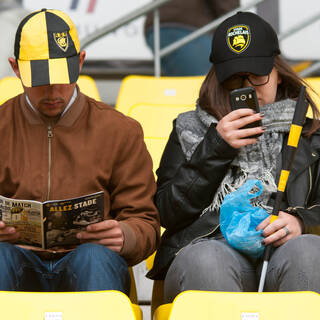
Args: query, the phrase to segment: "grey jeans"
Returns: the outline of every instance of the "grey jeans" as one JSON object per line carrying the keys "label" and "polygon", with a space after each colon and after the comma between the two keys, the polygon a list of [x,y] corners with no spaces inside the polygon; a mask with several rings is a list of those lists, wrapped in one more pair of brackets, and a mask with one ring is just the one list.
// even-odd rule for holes
{"label": "grey jeans", "polygon": [[[207,239],[189,245],[182,249],[172,262],[165,279],[164,290],[166,302],[172,302],[176,295],[182,291],[189,290],[224,291],[235,292],[244,292],[257,291],[260,274],[261,264],[253,261],[229,246],[224,239]],[[275,250],[269,262],[264,291],[304,291],[308,290],[320,293],[320,236],[306,234],[294,238]]]}

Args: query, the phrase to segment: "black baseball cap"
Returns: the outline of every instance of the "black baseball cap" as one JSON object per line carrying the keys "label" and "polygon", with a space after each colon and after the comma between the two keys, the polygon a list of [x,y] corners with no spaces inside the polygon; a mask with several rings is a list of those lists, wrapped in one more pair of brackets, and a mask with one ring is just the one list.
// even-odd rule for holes
{"label": "black baseball cap", "polygon": [[217,78],[220,83],[234,74],[241,72],[248,72],[259,75],[266,75],[271,72],[274,64],[274,57],[280,53],[279,44],[277,35],[272,26],[256,14],[249,12],[239,12],[225,20],[219,25],[214,34],[212,42],[212,48],[210,56],[210,60],[214,65]]}

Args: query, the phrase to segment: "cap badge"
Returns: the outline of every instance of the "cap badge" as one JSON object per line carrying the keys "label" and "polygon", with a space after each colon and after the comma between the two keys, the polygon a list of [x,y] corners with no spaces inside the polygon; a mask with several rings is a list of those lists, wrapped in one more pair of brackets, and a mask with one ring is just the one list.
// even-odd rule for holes
{"label": "cap badge", "polygon": [[66,32],[54,33],[53,32],[54,39],[56,43],[59,47],[59,48],[65,52],[67,51],[68,47],[68,41],[67,30]]}
{"label": "cap badge", "polygon": [[227,42],[230,49],[234,52],[238,54],[239,54],[247,49],[250,43],[251,39],[251,34],[250,29],[248,26],[244,25],[237,25],[228,29],[227,34]]}

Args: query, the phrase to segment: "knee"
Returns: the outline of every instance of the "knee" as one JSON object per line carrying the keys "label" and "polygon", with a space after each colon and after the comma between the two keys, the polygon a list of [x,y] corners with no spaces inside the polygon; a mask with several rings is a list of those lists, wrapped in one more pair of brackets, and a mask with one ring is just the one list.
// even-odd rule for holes
{"label": "knee", "polygon": [[86,244],[82,244],[75,249],[74,253],[82,259],[90,259],[99,257],[104,256],[110,256],[114,253],[111,250],[106,247],[102,245],[91,243],[84,243]]}
{"label": "knee", "polygon": [[[232,256],[225,245],[217,241],[213,240],[207,241],[201,241],[186,247],[181,251],[175,259],[177,265],[181,267],[182,270],[186,271],[190,269],[190,272],[194,273],[194,272],[198,273],[209,272],[211,273],[222,268],[226,268],[228,261],[232,260]],[[231,262],[232,264],[235,262]]]}
{"label": "knee", "polygon": [[15,246],[9,243],[5,242],[0,242],[0,257],[5,258],[7,258],[13,254],[17,249]]}
{"label": "knee", "polygon": [[283,246],[279,248],[279,254],[285,256],[287,260],[292,260],[293,264],[315,263],[320,264],[320,236],[308,234],[306,234],[297,237],[286,242]]}
{"label": "knee", "polygon": [[2,273],[6,269],[10,270],[19,260],[20,255],[19,254],[19,249],[15,246],[9,243],[5,242],[0,242],[0,269]]}
{"label": "knee", "polygon": [[66,267],[67,273],[65,274],[62,282],[70,282],[70,288],[75,291],[108,290],[119,290],[127,293],[130,285],[130,277],[127,265],[124,259],[115,252],[102,245],[89,243],[79,245],[74,251],[72,251],[67,259],[67,263]]}
{"label": "knee", "polygon": [[82,261],[82,263],[107,263],[111,261],[116,258],[120,257],[117,253],[113,251],[102,245],[91,243],[87,243],[79,246],[74,250],[73,254],[75,259]]}
{"label": "knee", "polygon": [[13,247],[15,246],[10,243],[6,242],[0,242],[0,251],[4,250],[5,251],[9,250]]}

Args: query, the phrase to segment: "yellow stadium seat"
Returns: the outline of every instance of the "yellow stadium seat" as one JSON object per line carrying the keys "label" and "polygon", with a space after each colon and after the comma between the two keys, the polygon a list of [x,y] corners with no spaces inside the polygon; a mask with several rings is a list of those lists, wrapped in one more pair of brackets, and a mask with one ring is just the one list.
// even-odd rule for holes
{"label": "yellow stadium seat", "polygon": [[22,320],[89,320],[87,319],[100,320],[110,319],[117,320],[142,320],[142,312],[139,306],[132,304],[126,295],[118,291],[100,291],[78,292],[48,292],[44,293],[34,292],[28,292],[0,291],[1,311],[1,319]]}
{"label": "yellow stadium seat", "polygon": [[[313,89],[313,91],[311,90],[308,91],[318,108],[320,112],[320,77],[310,77],[304,79],[309,86]],[[307,117],[311,118],[313,117],[311,108],[309,107],[307,114]]]}
{"label": "yellow stadium seat", "polygon": [[146,144],[153,160],[153,165],[154,171],[158,168],[162,153],[166,144],[172,128],[172,122],[177,116],[180,113],[194,109],[195,105],[204,76],[190,77],[164,77],[142,76],[131,75],[126,77],[122,82],[119,93],[116,105],[117,110],[139,121],[143,128]]}
{"label": "yellow stadium seat", "polygon": [[297,73],[299,73],[304,70],[308,68],[312,65],[312,61],[310,60],[304,60],[306,61],[301,61],[296,63],[291,66],[293,70]]}
{"label": "yellow stadium seat", "polygon": [[140,103],[132,106],[129,108],[127,115],[138,121],[142,126],[144,133],[144,139],[149,152],[151,155],[153,162],[153,167],[155,171],[158,168],[163,151],[171,131],[172,131],[172,123],[179,113],[188,111],[194,108],[193,106],[156,104]]}
{"label": "yellow stadium seat", "polygon": [[[172,130],[172,121],[181,113],[194,109],[201,85],[205,77],[204,76],[192,77],[167,77],[137,76],[133,75],[127,77],[122,81],[116,105],[117,110],[137,120],[142,126],[144,133],[145,142],[153,161],[154,173],[158,167],[163,151]],[[163,303],[163,281],[157,279],[153,284],[151,307],[151,316],[153,316],[154,310]],[[146,260],[146,265],[149,270],[152,269],[154,254]]]}
{"label": "yellow stadium seat", "polygon": [[260,320],[299,320],[303,319],[316,320],[320,318],[319,306],[320,302],[320,295],[314,292],[283,292],[261,293],[212,292],[198,291],[185,291],[178,295],[172,303],[160,306],[155,312],[154,320],[195,320]]}
{"label": "yellow stadium seat", "polygon": [[17,95],[23,92],[23,88],[21,82],[18,78],[14,77],[5,77],[0,80],[0,105],[1,105],[8,100]]}
{"label": "yellow stadium seat", "polygon": [[142,76],[131,75],[123,79],[116,104],[116,109],[121,112],[128,115],[129,109],[134,105],[139,103],[169,105],[180,105],[194,107],[196,101],[199,95],[199,90],[205,76],[185,77],[164,77]]}
{"label": "yellow stadium seat", "polygon": [[81,91],[81,92],[94,99],[98,101],[101,101],[100,95],[97,88],[96,84],[93,78],[89,76],[85,75],[80,75],[78,79],[77,83]]}
{"label": "yellow stadium seat", "polygon": [[[23,88],[20,80],[16,77],[7,77],[0,79],[0,105],[1,105],[8,100],[13,97],[23,92]],[[90,97],[100,101],[100,96],[94,80],[90,77],[85,75],[80,75],[77,83],[78,83],[79,87],[82,92]]]}

